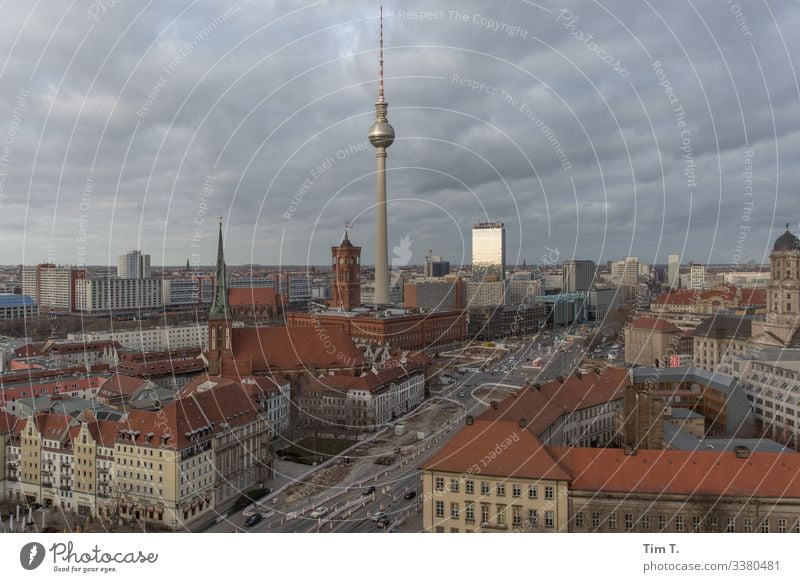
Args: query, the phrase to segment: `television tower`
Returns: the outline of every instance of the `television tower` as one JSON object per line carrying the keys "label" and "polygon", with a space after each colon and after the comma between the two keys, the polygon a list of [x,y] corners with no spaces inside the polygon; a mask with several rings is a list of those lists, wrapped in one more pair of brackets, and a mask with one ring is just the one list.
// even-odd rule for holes
{"label": "television tower", "polygon": [[376,149],[377,168],[376,199],[376,231],[374,301],[376,305],[389,304],[388,232],[386,180],[386,165],[387,149],[394,141],[395,133],[387,118],[388,104],[384,99],[382,5],[380,11],[380,49],[379,72],[379,91],[375,107],[376,113],[374,122],[369,130],[368,137],[370,142]]}

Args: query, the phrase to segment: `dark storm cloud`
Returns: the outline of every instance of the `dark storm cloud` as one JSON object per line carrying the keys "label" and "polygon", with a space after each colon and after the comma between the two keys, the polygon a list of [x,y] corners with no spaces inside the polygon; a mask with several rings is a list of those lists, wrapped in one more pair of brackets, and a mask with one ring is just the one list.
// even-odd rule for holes
{"label": "dark storm cloud", "polygon": [[[799,9],[792,3],[679,2],[668,6],[640,1],[555,3],[511,2],[407,2],[385,5],[387,98],[397,139],[389,151],[390,249],[408,235],[415,264],[431,249],[455,262],[469,261],[471,222],[491,217],[506,221],[510,262],[536,262],[550,247],[562,256],[602,260],[635,253],[644,262],[663,261],[671,251],[699,261],[731,262],[742,227],[750,228],[741,259],[760,259],[785,220],[797,224],[796,194],[800,100],[797,78]],[[211,262],[216,216],[226,217],[228,259],[233,263],[327,264],[328,248],[340,238],[345,220],[355,221],[352,237],[364,247],[365,263],[372,262],[375,157],[366,139],[377,88],[377,3],[371,2],[178,1],[167,3],[85,0],[55,10],[20,1],[4,3],[0,29],[2,175],[0,185],[1,262],[113,263],[118,252],[140,246],[158,263]],[[745,164],[752,166],[755,197],[745,197]]]}

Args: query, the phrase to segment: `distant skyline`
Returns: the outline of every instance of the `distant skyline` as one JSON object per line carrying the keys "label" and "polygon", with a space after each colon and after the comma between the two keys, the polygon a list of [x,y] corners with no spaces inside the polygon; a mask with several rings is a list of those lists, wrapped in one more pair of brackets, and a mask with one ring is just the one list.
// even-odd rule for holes
{"label": "distant skyline", "polygon": [[[753,6],[742,3],[738,19],[723,1],[674,10],[629,0],[607,9],[587,1],[565,8],[555,3],[448,1],[433,6],[422,1],[384,2],[386,97],[397,136],[388,161],[389,261],[398,245],[410,264],[421,265],[430,248],[454,265],[471,262],[471,224],[496,219],[505,222],[508,265],[586,258],[601,263],[633,254],[642,262],[666,265],[669,253],[703,264],[762,263],[787,222],[798,233],[797,197],[800,153],[800,89],[793,66],[800,54],[800,9],[788,1]],[[92,14],[84,4],[50,7],[14,0],[5,4],[0,29],[0,93],[6,106],[0,113],[0,265],[47,262],[114,266],[120,254],[135,247],[151,255],[153,266],[212,265],[218,215],[224,218],[226,257],[231,265],[325,265],[348,220],[354,225],[349,236],[364,248],[363,264],[374,263],[375,152],[366,139],[378,90],[378,2],[179,1],[142,6],[124,1]]]}

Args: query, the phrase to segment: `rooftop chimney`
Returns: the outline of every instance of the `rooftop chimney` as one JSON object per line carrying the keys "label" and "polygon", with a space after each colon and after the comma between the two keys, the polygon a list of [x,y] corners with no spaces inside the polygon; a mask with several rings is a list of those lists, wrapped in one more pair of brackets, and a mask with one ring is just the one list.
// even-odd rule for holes
{"label": "rooftop chimney", "polygon": [[498,407],[498,405],[497,401],[491,401],[491,408],[496,410]]}
{"label": "rooftop chimney", "polygon": [[527,420],[524,418],[520,418],[519,421],[518,425],[520,429],[526,429],[527,427]]}
{"label": "rooftop chimney", "polygon": [[465,418],[465,424],[468,425],[473,425],[474,423],[474,419],[472,415],[467,415]]}
{"label": "rooftop chimney", "polygon": [[750,451],[748,447],[744,446],[734,446],[734,450],[736,458],[740,458],[744,459],[749,457]]}

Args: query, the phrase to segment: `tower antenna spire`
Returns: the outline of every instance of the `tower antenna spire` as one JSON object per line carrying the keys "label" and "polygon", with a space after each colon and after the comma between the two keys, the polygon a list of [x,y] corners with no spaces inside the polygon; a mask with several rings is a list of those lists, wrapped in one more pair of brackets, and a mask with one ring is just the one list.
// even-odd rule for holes
{"label": "tower antenna spire", "polygon": [[379,72],[379,101],[384,101],[384,70],[383,47],[383,31],[382,8],[382,4],[380,7],[380,49]]}
{"label": "tower antenna spire", "polygon": [[380,67],[379,76],[380,78],[378,86],[378,101],[383,101],[383,5],[381,5],[381,15],[380,19],[381,23],[381,48]]}

